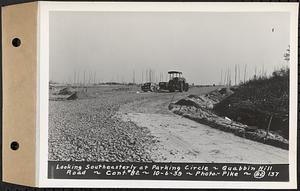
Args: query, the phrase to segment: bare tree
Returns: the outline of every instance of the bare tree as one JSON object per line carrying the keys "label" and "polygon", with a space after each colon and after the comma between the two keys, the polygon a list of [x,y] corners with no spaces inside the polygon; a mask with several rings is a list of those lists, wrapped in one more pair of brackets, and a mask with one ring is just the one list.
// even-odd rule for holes
{"label": "bare tree", "polygon": [[247,68],[247,64],[245,64],[244,71],[244,84],[246,82]]}
{"label": "bare tree", "polygon": [[290,45],[288,45],[288,49],[287,47],[285,54],[284,52],[284,60],[288,62],[290,61]]}
{"label": "bare tree", "polygon": [[237,65],[235,65],[235,85],[237,85]]}
{"label": "bare tree", "polygon": [[221,70],[221,76],[220,85],[222,85],[223,72],[222,68]]}
{"label": "bare tree", "polygon": [[241,81],[240,76],[240,66],[238,64],[238,83],[242,82]]}

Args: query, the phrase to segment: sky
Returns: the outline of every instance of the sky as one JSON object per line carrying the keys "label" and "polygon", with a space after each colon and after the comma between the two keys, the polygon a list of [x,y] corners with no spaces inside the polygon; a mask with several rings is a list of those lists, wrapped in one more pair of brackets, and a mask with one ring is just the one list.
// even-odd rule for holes
{"label": "sky", "polygon": [[50,13],[50,64],[49,72],[50,80],[69,83],[80,82],[134,82],[138,83],[149,81],[148,72],[152,69],[153,80],[165,81],[169,70],[181,70],[188,83],[201,84],[219,84],[224,81],[226,74],[230,73],[232,85],[251,77],[255,74],[259,75],[263,72],[269,75],[276,69],[289,64],[282,57],[288,47],[290,38],[289,33],[289,14],[284,12],[254,13],[183,12],[60,12],[56,11]]}

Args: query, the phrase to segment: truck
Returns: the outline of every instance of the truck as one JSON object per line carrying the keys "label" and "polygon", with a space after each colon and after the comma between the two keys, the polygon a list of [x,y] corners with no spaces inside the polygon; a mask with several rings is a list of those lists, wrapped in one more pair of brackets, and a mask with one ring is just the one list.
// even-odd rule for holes
{"label": "truck", "polygon": [[156,84],[151,82],[147,82],[145,83],[141,86],[141,90],[145,92],[149,92],[148,91],[152,92],[156,92],[157,90],[158,89]]}

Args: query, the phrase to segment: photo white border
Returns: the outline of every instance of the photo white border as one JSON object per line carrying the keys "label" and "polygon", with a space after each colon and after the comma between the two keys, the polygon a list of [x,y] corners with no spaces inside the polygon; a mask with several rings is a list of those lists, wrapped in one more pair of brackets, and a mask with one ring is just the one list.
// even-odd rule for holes
{"label": "photo white border", "polygon": [[[36,145],[37,151],[37,168],[36,175],[37,186],[42,187],[87,187],[94,188],[98,187],[111,188],[245,188],[265,188],[280,189],[297,188],[297,120],[298,70],[298,3],[271,3],[273,2],[256,3],[252,2],[248,3],[220,3],[198,2],[38,2],[38,65],[37,84],[38,88],[37,115],[37,141]],[[129,12],[142,12],[140,11],[155,12],[159,11],[168,12],[290,12],[290,48],[291,52],[290,63],[290,126],[289,137],[290,135],[289,156],[289,164],[290,182],[260,182],[220,181],[190,181],[158,180],[89,180],[67,179],[47,179],[48,159],[48,114],[49,68],[49,11],[84,11],[89,12],[94,11],[99,12],[103,11],[108,12],[128,11]]]}

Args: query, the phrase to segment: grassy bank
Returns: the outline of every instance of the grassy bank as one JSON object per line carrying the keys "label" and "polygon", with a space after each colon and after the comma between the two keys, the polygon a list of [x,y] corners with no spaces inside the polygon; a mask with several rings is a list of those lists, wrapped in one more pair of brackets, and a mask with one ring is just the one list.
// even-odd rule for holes
{"label": "grassy bank", "polygon": [[283,68],[273,72],[273,74],[269,77],[254,78],[245,83],[240,85],[235,91],[235,93],[215,105],[214,110],[218,115],[229,117],[233,120],[254,127],[252,128],[264,129],[276,132],[284,137],[288,139],[289,129],[289,68]]}

